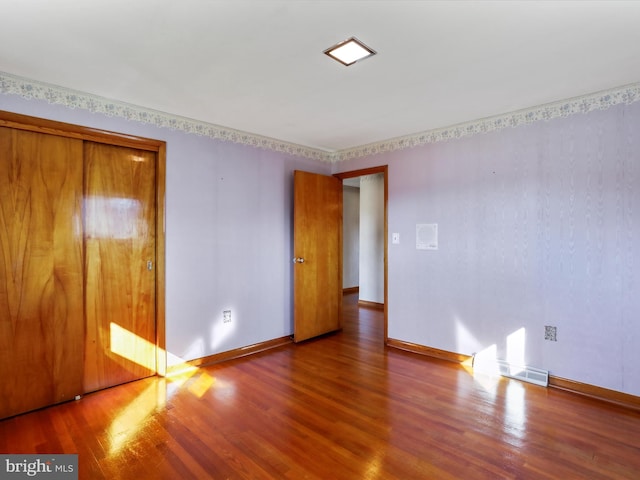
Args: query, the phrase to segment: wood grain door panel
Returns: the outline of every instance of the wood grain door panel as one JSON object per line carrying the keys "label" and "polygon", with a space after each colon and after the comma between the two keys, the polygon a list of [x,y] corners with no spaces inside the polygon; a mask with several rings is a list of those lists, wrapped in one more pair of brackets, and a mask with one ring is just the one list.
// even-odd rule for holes
{"label": "wood grain door panel", "polygon": [[0,418],[71,399],[82,391],[83,338],[84,334],[81,201],[83,149],[81,140],[0,127]]}
{"label": "wood grain door panel", "polygon": [[300,171],[294,171],[294,257],[304,261],[294,263],[294,340],[298,342],[340,329],[341,325],[342,267],[342,182],[337,178]]}
{"label": "wood grain door panel", "polygon": [[[164,370],[164,232],[157,219],[164,219],[164,142],[107,132],[0,111],[0,419],[71,399],[80,394],[144,377]],[[161,269],[156,273],[158,259]]]}
{"label": "wood grain door panel", "polygon": [[85,391],[93,391],[148,376],[156,372],[155,274],[156,256],[155,248],[156,216],[155,167],[157,154],[147,151],[90,142],[85,142],[85,185],[84,198],[85,220],[84,225],[85,247],[86,317],[87,332],[85,346],[84,385]]}

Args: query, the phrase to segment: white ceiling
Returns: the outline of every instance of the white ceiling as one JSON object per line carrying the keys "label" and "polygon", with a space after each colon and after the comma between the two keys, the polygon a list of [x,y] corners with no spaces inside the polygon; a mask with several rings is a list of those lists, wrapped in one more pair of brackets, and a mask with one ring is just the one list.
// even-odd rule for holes
{"label": "white ceiling", "polygon": [[[640,1],[373,1],[165,0],[0,0],[0,71],[213,124],[333,152],[640,82]],[[327,47],[354,35],[379,53],[375,56],[347,68],[322,53]]]}

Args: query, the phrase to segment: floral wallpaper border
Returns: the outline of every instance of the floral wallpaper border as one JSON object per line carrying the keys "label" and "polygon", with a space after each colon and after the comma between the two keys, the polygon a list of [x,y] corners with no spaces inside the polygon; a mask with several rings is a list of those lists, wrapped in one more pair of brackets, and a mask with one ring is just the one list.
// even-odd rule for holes
{"label": "floral wallpaper border", "polygon": [[640,100],[640,82],[609,90],[495,116],[396,138],[335,152],[329,152],[207,123],[93,95],[0,72],[0,93],[18,95],[26,99],[44,100],[52,104],[59,104],[73,109],[77,108],[129,120],[250,146],[332,163],[444,141],[525,125],[597,110],[603,110],[619,104],[630,104]]}
{"label": "floral wallpaper border", "polygon": [[596,110],[604,110],[619,104],[630,104],[640,100],[640,83],[629,85],[596,93],[525,109],[505,114],[472,121],[411,135],[391,139],[337,152],[334,155],[333,161],[341,161],[414,147],[426,144],[456,139],[472,135],[491,132],[541,121],[547,121],[557,118],[566,117],[580,113],[584,114]]}
{"label": "floral wallpaper border", "polygon": [[322,161],[331,161],[328,152],[229,128],[138,106],[93,95],[0,72],[0,93],[17,95],[26,99],[44,100],[51,104],[62,105],[72,109],[80,109],[142,123],[231,142]]}

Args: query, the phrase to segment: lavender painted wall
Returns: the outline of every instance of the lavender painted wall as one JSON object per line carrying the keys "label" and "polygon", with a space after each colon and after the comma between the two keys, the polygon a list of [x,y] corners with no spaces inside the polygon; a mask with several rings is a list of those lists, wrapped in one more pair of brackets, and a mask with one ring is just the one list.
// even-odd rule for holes
{"label": "lavender painted wall", "polygon": [[[26,100],[17,96],[0,94],[0,109],[45,118],[167,141],[166,218],[166,315],[167,347],[172,362],[197,358],[292,334],[292,171],[296,169],[329,174],[330,164],[194,135],[46,103],[39,100]],[[222,311],[232,309],[232,323],[222,324]]]}
{"label": "lavender painted wall", "polygon": [[[389,244],[388,326],[390,337],[467,355],[495,348],[498,359],[517,358],[531,366],[550,370],[553,375],[640,396],[640,256],[640,102],[555,120],[343,162],[334,165],[335,173],[388,164],[388,200],[389,232],[400,232],[401,244]],[[438,223],[439,250],[415,250],[415,228],[418,223]],[[557,342],[544,340],[544,326],[557,326]]]}

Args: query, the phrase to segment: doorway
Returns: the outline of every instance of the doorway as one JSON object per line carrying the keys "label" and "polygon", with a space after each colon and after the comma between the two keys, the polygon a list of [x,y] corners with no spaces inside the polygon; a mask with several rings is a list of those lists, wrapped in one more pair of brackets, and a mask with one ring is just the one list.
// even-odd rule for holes
{"label": "doorway", "polygon": [[[368,213],[368,218],[364,221],[366,232],[358,226],[358,237],[362,234],[368,237],[364,243],[366,251],[358,251],[358,273],[367,275],[368,284],[362,292],[364,296],[357,299],[360,306],[382,309],[384,313],[384,339],[385,345],[388,337],[387,322],[388,300],[387,273],[388,263],[387,259],[388,251],[387,203],[388,195],[388,166],[384,166],[375,167],[336,174],[334,175],[343,181],[343,185],[352,185],[359,180],[372,183],[366,186],[366,193],[363,197],[366,202],[375,202],[375,205],[367,205],[363,210]],[[348,226],[344,223],[349,221],[346,216],[343,220],[343,234],[346,241],[353,241],[353,237],[349,240]],[[375,263],[378,248],[382,250],[382,260],[379,268],[367,263]],[[382,182],[381,194],[376,193],[375,181]],[[356,263],[353,259],[349,260],[345,254],[344,262],[345,268],[349,268],[348,262]],[[381,219],[371,218],[376,216],[376,209],[382,209]],[[360,288],[363,279],[358,278],[358,293]],[[349,276],[345,273],[345,280],[349,283]],[[353,292],[354,288],[347,288],[346,292]],[[345,205],[348,201],[348,193],[345,197]],[[366,271],[359,267],[364,263]],[[382,225],[376,226],[377,222]]]}

